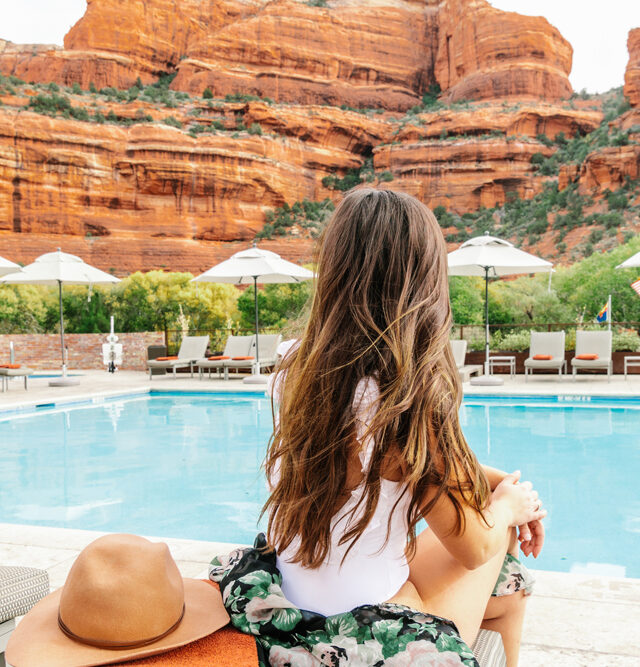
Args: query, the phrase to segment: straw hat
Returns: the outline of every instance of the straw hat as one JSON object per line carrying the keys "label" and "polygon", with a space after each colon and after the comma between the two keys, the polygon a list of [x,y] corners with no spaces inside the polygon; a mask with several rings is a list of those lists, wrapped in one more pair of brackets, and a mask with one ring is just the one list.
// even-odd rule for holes
{"label": "straw hat", "polygon": [[107,535],[94,541],[81,552],[73,565],[63,588],[49,595],[34,606],[18,625],[10,638],[6,651],[6,661],[14,667],[86,667],[116,663],[165,652],[209,635],[229,622],[219,591],[205,581],[182,578],[166,544],[151,542],[135,535]]}

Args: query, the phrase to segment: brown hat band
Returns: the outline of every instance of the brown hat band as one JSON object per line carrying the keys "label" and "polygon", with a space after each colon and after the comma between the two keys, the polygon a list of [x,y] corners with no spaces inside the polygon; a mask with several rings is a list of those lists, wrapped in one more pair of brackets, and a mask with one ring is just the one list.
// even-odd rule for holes
{"label": "brown hat band", "polygon": [[124,642],[97,640],[81,637],[72,632],[64,623],[61,618],[59,610],[58,613],[58,624],[61,631],[70,638],[83,644],[103,649],[118,650],[125,650],[143,647],[151,644],[165,637],[174,631],[182,621],[185,611],[185,606],[183,603],[182,611],[177,621],[167,630],[161,634],[148,639],[132,642]]}

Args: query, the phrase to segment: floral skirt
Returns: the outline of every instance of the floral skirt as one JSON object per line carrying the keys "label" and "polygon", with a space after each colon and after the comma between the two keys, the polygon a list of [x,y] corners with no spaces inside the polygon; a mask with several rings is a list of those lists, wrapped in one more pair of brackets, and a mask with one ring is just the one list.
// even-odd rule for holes
{"label": "floral skirt", "polygon": [[[479,667],[471,649],[461,638],[454,623],[447,619],[419,612],[406,606],[388,603],[360,606],[341,614],[326,616],[298,608],[286,599],[281,589],[282,578],[276,566],[276,553],[265,551],[266,541],[263,533],[257,536],[253,548],[235,550],[225,557],[214,558],[209,569],[209,578],[219,583],[223,601],[233,624],[239,631],[256,636],[260,667],[435,667],[458,666]],[[533,581],[528,572],[515,557],[508,554],[492,595],[507,595],[522,589],[529,594]]]}

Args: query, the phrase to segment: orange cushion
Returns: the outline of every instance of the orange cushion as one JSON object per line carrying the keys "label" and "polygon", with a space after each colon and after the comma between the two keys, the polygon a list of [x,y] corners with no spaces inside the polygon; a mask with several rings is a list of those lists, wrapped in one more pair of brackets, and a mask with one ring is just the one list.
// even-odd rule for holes
{"label": "orange cushion", "polygon": [[[236,667],[258,667],[258,661],[256,643],[252,635],[242,633],[229,624],[206,637],[174,650],[154,656],[125,662],[119,664],[134,667],[142,666],[167,667],[219,667],[232,665]],[[216,583],[208,581],[212,586],[219,587]]]}
{"label": "orange cushion", "polygon": [[212,356],[208,357],[208,360],[224,360],[232,358],[228,356],[219,355],[217,356]]}
{"label": "orange cushion", "polygon": [[576,356],[576,359],[585,360],[597,360],[599,355],[595,354],[581,354]]}
{"label": "orange cushion", "polygon": [[153,360],[160,361],[177,360],[178,358],[178,356],[160,356],[162,357],[158,357],[155,359]]}
{"label": "orange cushion", "polygon": [[552,360],[552,355],[537,354],[532,357],[535,360]]}
{"label": "orange cushion", "polygon": [[252,360],[255,358],[252,356],[235,356],[237,357],[233,357],[232,360]]}
{"label": "orange cushion", "polygon": [[17,369],[21,368],[21,364],[2,364],[4,365],[0,365],[0,368],[13,369]]}

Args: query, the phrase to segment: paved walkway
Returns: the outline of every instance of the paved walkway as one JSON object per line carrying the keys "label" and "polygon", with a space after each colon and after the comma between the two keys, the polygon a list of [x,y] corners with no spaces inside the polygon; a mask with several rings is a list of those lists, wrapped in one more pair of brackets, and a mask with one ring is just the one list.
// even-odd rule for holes
{"label": "paved walkway", "polygon": [[[521,662],[522,667],[615,667],[619,665],[640,664],[640,580],[536,571],[537,587],[528,605]],[[106,396],[155,390],[210,391],[260,391],[259,387],[243,384],[239,377],[227,381],[192,378],[182,375],[175,380],[168,376],[157,376],[150,382],[146,373],[120,372],[113,375],[99,371],[87,371],[78,377],[80,384],[74,387],[54,388],[48,386],[48,379],[32,379],[26,393],[19,381],[11,382],[10,390],[0,396],[0,411],[22,409],[28,406],[90,399],[99,401]],[[76,530],[0,524],[0,563],[19,564],[47,568],[53,588],[61,586],[79,550],[102,533]],[[616,375],[609,384],[604,377],[582,376],[575,383],[570,380],[558,381],[556,376],[538,376],[526,383],[520,376],[513,380],[506,378],[502,387],[465,387],[466,394],[593,396],[591,395],[640,397],[640,376],[626,381]],[[235,545],[176,539],[163,539],[169,546],[184,576],[200,577],[205,575],[207,563],[213,555],[226,552]]]}

